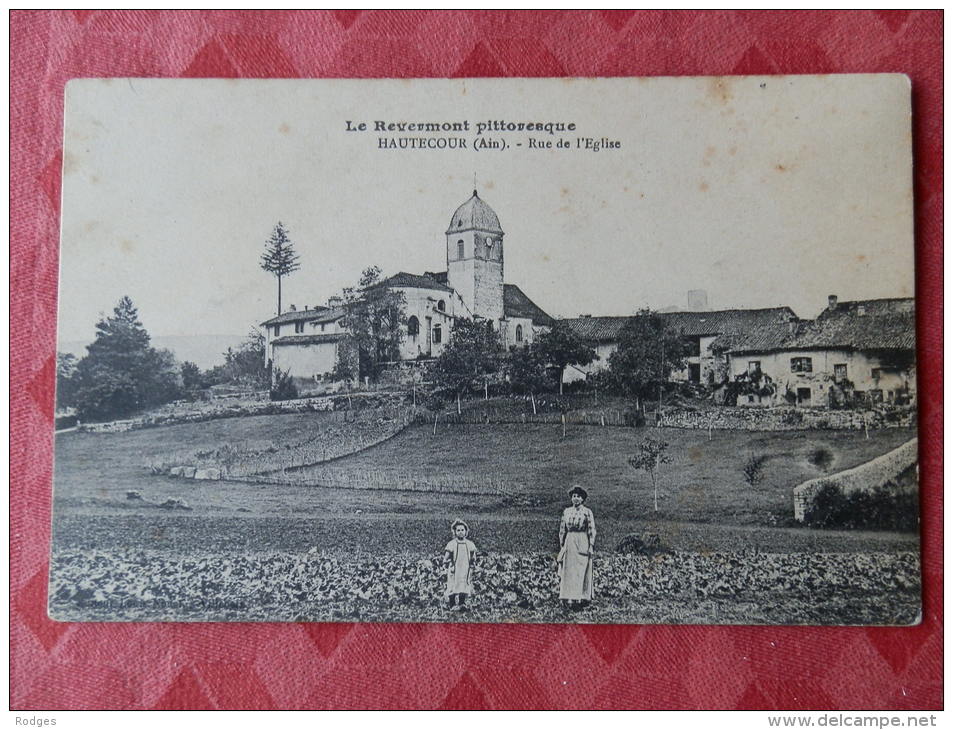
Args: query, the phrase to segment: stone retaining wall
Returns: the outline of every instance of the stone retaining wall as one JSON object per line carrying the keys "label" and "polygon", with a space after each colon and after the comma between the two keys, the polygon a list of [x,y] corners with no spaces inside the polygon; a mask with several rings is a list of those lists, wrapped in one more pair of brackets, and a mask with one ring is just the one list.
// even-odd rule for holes
{"label": "stone retaining wall", "polygon": [[806,481],[794,488],[793,492],[795,520],[804,522],[805,516],[817,495],[825,485],[833,485],[844,493],[849,494],[859,490],[874,490],[887,484],[918,461],[918,439],[914,438],[895,449],[879,457],[858,466],[835,474]]}
{"label": "stone retaining wall", "polygon": [[123,432],[176,424],[193,423],[236,417],[301,413],[323,411],[361,410],[372,408],[399,406],[407,398],[405,393],[354,394],[349,398],[344,394],[306,398],[284,401],[255,401],[225,404],[215,407],[204,407],[200,409],[175,411],[161,411],[136,418],[109,422],[80,424],[77,430],[95,433]]}
{"label": "stone retaining wall", "polygon": [[357,412],[347,421],[322,428],[299,443],[291,444],[278,444],[270,443],[239,445],[226,444],[214,451],[172,455],[148,464],[153,473],[199,480],[241,479],[252,480],[256,477],[330,462],[377,445],[397,435],[411,424],[417,422],[419,414],[416,410],[404,408],[388,412],[383,409],[367,409]]}
{"label": "stone retaining wall", "polygon": [[916,423],[916,409],[897,409],[878,411],[843,411],[786,407],[764,408],[743,408],[726,406],[695,411],[684,409],[663,409],[660,425],[667,427],[696,429],[774,431],[801,430],[859,430],[909,426]]}

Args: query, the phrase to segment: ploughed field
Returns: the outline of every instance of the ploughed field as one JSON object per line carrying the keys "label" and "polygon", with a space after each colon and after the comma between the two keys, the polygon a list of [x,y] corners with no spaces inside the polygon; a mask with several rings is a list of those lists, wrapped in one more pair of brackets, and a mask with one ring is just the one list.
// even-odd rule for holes
{"label": "ploughed field", "polygon": [[[384,444],[333,462],[333,470],[385,472],[404,478],[420,473],[432,482],[483,479],[503,483],[506,494],[454,494],[307,486],[309,476],[320,482],[321,466],[299,470],[304,483],[295,486],[188,480],[152,475],[144,465],[166,453],[210,448],[246,440],[300,441],[303,433],[323,426],[326,414],[313,413],[231,419],[113,434],[68,433],[56,437],[54,549],[50,598],[52,616],[65,619],[292,620],[296,619],[590,621],[758,623],[904,623],[914,620],[919,604],[918,536],[898,533],[822,531],[790,526],[791,489],[803,480],[863,463],[913,437],[912,431],[840,432],[743,433],[691,431],[570,426],[564,439],[559,425],[447,425],[411,427]],[[564,616],[557,608],[554,566],[559,515],[572,482],[586,486],[599,531],[596,548],[596,603],[587,613]],[[471,614],[446,614],[439,602],[442,580],[437,560],[454,517],[467,519],[479,550],[488,556],[480,567]],[[662,466],[660,512],[652,512],[651,479],[626,464],[636,445],[646,435],[667,440],[672,463]],[[671,553],[649,557],[617,554],[614,548],[625,534],[654,531]],[[741,470],[749,454],[768,454],[763,481],[750,487]],[[186,502],[190,510],[168,510],[157,506],[170,498]],[[829,463],[818,465],[814,455],[820,448],[830,453]]]}

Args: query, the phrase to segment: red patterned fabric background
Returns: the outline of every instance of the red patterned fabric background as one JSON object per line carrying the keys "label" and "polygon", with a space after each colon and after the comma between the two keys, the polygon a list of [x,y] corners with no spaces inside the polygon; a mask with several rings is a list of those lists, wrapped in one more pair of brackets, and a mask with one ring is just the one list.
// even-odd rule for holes
{"label": "red patterned fabric background", "polygon": [[[136,12],[79,10],[11,13],[11,702],[13,709],[260,708],[561,708],[934,709],[942,706],[942,15],[939,11],[735,13],[602,11],[580,12]],[[912,77],[914,106],[921,454],[925,601],[923,624],[913,628],[756,628],[744,627],[289,624],[71,624],[50,622],[45,611],[50,529],[52,436],[63,84],[74,77],[357,77],[584,76],[817,73],[902,71]]]}

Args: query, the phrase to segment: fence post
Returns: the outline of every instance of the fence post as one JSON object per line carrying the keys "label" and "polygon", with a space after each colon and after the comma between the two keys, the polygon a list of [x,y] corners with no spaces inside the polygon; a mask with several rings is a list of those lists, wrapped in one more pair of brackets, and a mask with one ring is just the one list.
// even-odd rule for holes
{"label": "fence post", "polygon": [[435,413],[434,418],[433,432],[433,436],[436,436],[437,422],[439,415],[439,413]]}

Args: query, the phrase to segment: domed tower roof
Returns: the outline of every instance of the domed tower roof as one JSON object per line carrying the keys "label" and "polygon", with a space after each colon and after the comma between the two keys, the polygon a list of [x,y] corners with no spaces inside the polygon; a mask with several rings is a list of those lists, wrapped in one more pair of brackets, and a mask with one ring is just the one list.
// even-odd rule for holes
{"label": "domed tower roof", "polygon": [[454,212],[448,229],[447,234],[476,229],[493,233],[503,234],[498,217],[491,207],[479,197],[474,189],[472,197],[465,202]]}

